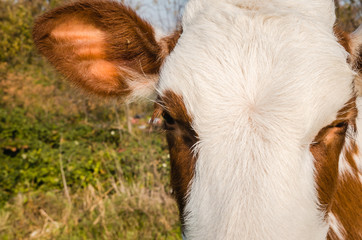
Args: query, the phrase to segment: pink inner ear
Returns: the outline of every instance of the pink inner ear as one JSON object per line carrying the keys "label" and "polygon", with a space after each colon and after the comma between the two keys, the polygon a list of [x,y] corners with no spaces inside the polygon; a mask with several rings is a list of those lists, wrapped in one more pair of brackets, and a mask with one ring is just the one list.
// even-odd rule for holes
{"label": "pink inner ear", "polygon": [[94,78],[95,78],[105,82],[103,83],[111,84],[117,86],[118,82],[116,81],[117,77],[118,74],[119,76],[119,72],[117,68],[114,64],[104,60],[100,59],[92,62],[92,63],[89,67],[89,74]]}
{"label": "pink inner ear", "polygon": [[104,36],[103,32],[92,25],[81,20],[73,17],[74,18],[66,19],[65,21],[54,28],[51,34],[55,39],[57,39],[65,41],[84,41],[93,40],[102,41],[104,40]]}
{"label": "pink inner ear", "polygon": [[79,60],[90,60],[103,59],[106,57],[105,52],[99,42],[91,43],[90,42],[85,46],[81,46],[78,48],[75,46],[74,52],[78,57]]}
{"label": "pink inner ear", "polygon": [[51,36],[59,43],[63,45],[70,47],[73,52],[74,56],[81,60],[101,59],[106,57],[105,52],[105,34],[100,30],[89,24],[85,24],[80,20],[73,18],[63,23],[58,26],[52,31]]}
{"label": "pink inner ear", "polygon": [[69,72],[78,73],[76,78],[80,84],[90,90],[98,92],[100,91],[110,93],[119,90],[120,86],[120,70],[117,64],[108,60],[106,54],[106,37],[104,32],[98,29],[93,25],[84,21],[80,18],[72,17],[68,19],[62,18],[63,21],[52,30],[51,37],[57,45],[57,48],[53,50],[57,52],[59,56],[65,56],[65,60],[64,65]]}

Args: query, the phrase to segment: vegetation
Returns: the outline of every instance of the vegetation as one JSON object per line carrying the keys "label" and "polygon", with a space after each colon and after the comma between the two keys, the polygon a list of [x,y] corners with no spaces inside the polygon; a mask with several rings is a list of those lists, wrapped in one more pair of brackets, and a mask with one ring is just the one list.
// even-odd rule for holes
{"label": "vegetation", "polygon": [[[149,239],[176,238],[180,236],[176,205],[170,195],[170,188],[168,184],[169,166],[169,159],[166,142],[160,133],[135,128],[132,136],[127,130],[123,106],[114,102],[99,102],[77,94],[55,74],[50,68],[30,67],[26,70],[14,69],[3,63],[2,68],[0,103],[0,239],[48,238],[65,239]],[[146,119],[151,113],[151,105],[131,105],[131,112],[138,113],[147,110],[145,117],[137,126],[147,126]]]}
{"label": "vegetation", "polygon": [[52,69],[35,51],[31,37],[31,29],[34,17],[45,9],[53,7],[57,2],[39,0],[35,1],[0,1],[0,10],[0,41],[0,239],[180,239],[180,227],[176,205],[170,194],[169,177],[169,158],[166,142],[161,131],[150,131],[147,121],[152,113],[152,104],[141,103],[130,105],[130,117],[136,114],[143,115],[133,126],[133,134],[128,132],[125,106],[115,101],[104,101],[79,94]]}
{"label": "vegetation", "polygon": [[342,27],[344,29],[348,31],[354,31],[362,22],[362,0],[334,0],[336,7],[336,14],[339,21],[338,22]]}
{"label": "vegetation", "polygon": [[[151,131],[147,123],[148,119],[152,113],[152,104],[141,103],[130,105],[130,116],[137,114],[143,116],[133,122],[133,134],[129,132],[124,106],[116,101],[103,101],[79,94],[72,88],[38,55],[34,49],[31,37],[31,29],[35,16],[47,9],[59,4],[60,0],[39,0],[25,1],[0,0],[0,174],[0,239],[180,239],[180,227],[177,208],[170,194],[169,177],[169,157],[165,140],[161,131]],[[341,17],[343,25],[351,28],[360,23],[361,3],[354,1],[341,1],[338,13]]]}

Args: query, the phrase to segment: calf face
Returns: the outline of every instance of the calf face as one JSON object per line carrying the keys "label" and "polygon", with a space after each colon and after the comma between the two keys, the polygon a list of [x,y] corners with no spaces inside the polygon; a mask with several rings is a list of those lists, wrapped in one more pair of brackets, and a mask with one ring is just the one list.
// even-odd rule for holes
{"label": "calf face", "polygon": [[[171,159],[171,182],[179,208],[185,234],[192,239],[324,239],[329,231],[329,237],[345,234],[337,225],[342,223],[332,201],[345,189],[339,184],[341,151],[354,173],[351,178],[356,186],[353,191],[361,191],[358,164],[354,158],[358,155],[357,142],[353,140],[346,148],[346,136],[354,134],[358,126],[356,102],[359,85],[360,55],[360,35],[358,31],[351,35],[332,28],[335,20],[333,1],[263,1],[222,0],[218,1],[191,0],[186,7],[181,30],[167,37],[157,37],[153,28],[130,9],[120,3],[100,0],[89,0],[69,4],[50,11],[36,21],[33,34],[38,49],[63,74],[77,86],[98,95],[126,99],[142,96],[147,97],[154,91],[158,95],[154,115],[163,115]],[[356,196],[349,200],[361,209]],[[359,227],[349,230],[360,234]],[[360,223],[360,214],[355,220]]]}

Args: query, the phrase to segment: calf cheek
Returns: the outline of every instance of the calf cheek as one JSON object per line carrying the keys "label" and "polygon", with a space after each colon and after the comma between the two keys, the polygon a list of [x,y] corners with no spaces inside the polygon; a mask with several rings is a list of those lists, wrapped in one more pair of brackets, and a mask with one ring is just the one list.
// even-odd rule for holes
{"label": "calf cheek", "polygon": [[167,132],[166,136],[169,147],[171,164],[171,184],[173,191],[175,197],[180,211],[180,218],[183,225],[184,221],[184,209],[186,202],[187,195],[189,188],[190,183],[194,175],[194,170],[197,156],[193,155],[192,148],[197,140],[196,133],[188,128],[181,126],[177,126],[175,130]]}
{"label": "calf cheek", "polygon": [[331,210],[332,199],[337,187],[338,177],[338,167],[339,157],[341,153],[343,146],[345,142],[345,133],[336,133],[334,128],[328,130],[328,128],[321,131],[319,138],[319,143],[311,146],[310,150],[314,157],[315,158],[316,178],[318,197],[322,210],[327,213]]}

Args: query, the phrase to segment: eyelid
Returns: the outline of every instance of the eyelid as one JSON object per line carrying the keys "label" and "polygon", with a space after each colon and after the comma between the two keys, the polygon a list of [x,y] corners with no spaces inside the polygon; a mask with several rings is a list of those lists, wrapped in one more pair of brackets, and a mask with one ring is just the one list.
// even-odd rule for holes
{"label": "eyelid", "polygon": [[166,124],[170,125],[174,125],[175,124],[175,120],[174,119],[167,111],[163,110],[162,115],[163,119],[164,119]]}
{"label": "eyelid", "polygon": [[344,128],[348,126],[348,122],[346,121],[341,122],[337,123],[334,127],[340,128]]}

